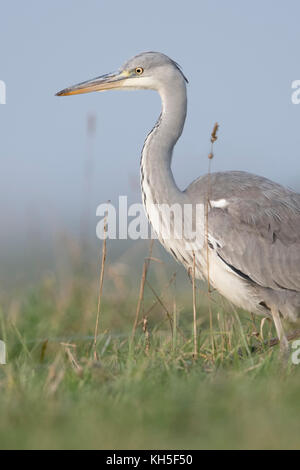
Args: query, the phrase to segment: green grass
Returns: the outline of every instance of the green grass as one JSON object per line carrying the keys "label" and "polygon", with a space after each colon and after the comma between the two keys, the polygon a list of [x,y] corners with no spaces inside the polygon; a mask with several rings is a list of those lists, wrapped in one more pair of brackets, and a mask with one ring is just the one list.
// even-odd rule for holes
{"label": "green grass", "polygon": [[[70,275],[62,279],[54,273],[41,280],[40,285],[26,290],[11,301],[8,296],[3,297],[0,325],[1,338],[6,341],[8,350],[8,364],[0,367],[0,448],[41,449],[89,448],[106,449],[194,449],[299,448],[300,432],[300,406],[299,393],[300,367],[288,364],[283,367],[278,358],[278,347],[268,349],[254,333],[254,325],[246,313],[239,316],[217,298],[212,300],[213,314],[213,342],[209,328],[207,298],[198,291],[198,358],[193,360],[192,311],[190,287],[186,281],[186,294],[169,288],[161,297],[173,316],[173,295],[176,291],[177,315],[178,325],[171,330],[164,311],[159,304],[149,314],[150,347],[147,352],[145,335],[140,324],[133,345],[129,343],[138,294],[138,279],[134,291],[124,286],[125,294],[120,295],[120,288],[105,281],[97,347],[98,361],[93,360],[92,336],[94,330],[97,299],[97,279],[91,280],[85,275]],[[153,295],[147,289],[144,302],[144,313],[154,304]],[[159,293],[162,289],[162,277],[151,280]],[[269,327],[265,324],[264,330],[267,337]],[[254,345],[259,349],[251,353]]]}

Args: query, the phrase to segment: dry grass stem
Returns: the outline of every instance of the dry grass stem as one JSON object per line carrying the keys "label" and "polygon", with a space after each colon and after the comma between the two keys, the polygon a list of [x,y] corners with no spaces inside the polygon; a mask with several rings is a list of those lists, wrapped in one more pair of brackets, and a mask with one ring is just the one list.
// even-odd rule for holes
{"label": "dry grass stem", "polygon": [[149,355],[150,345],[150,334],[148,328],[148,320],[146,316],[143,319],[143,331],[145,335],[145,352],[148,356]]}
{"label": "dry grass stem", "polygon": [[207,200],[205,207],[205,230],[206,250],[207,272],[208,294],[209,315],[210,323],[210,332],[211,340],[212,354],[214,357],[215,349],[213,334],[213,323],[211,303],[211,299],[210,292],[211,294],[210,277],[209,242],[208,235],[209,237],[208,230],[208,217],[210,205],[211,189],[210,172],[211,174],[211,161],[214,155],[213,152],[213,147],[214,143],[217,139],[217,132],[219,128],[219,124],[215,123],[213,130],[211,134],[211,151],[208,156],[209,161],[208,176]]}
{"label": "dry grass stem", "polygon": [[131,339],[131,343],[133,342],[135,334],[139,319],[139,316],[143,300],[145,284],[147,276],[147,274],[150,262],[152,255],[153,244],[154,240],[150,240],[150,244],[148,257],[144,260],[142,276],[141,278],[139,295],[135,318],[132,333]]}
{"label": "dry grass stem", "polygon": [[[176,272],[174,272],[168,282],[163,288],[159,297],[162,298],[163,298],[164,291],[168,289],[169,288],[176,278]],[[146,315],[147,317],[155,307],[159,304],[159,300],[156,299],[151,307],[147,310]]]}
{"label": "dry grass stem", "polygon": [[101,268],[99,282],[99,288],[98,297],[97,312],[95,328],[94,339],[93,348],[94,346],[94,360],[98,360],[96,347],[97,345],[97,340],[99,325],[100,314],[103,286],[104,272],[106,257],[106,244],[107,222],[107,213],[106,213],[104,221],[104,236],[102,248],[102,255]]}
{"label": "dry grass stem", "polygon": [[44,389],[46,394],[50,396],[51,395],[55,394],[57,390],[65,375],[65,370],[63,366],[62,368],[61,361],[61,356],[62,355],[58,354],[55,359],[53,363],[50,365],[47,377],[45,382]]}
{"label": "dry grass stem", "polygon": [[265,317],[261,320],[260,327],[260,332],[259,334],[263,341],[264,339],[263,328],[265,323],[268,321],[269,327],[269,337],[271,332],[272,323],[271,319],[267,317]]}
{"label": "dry grass stem", "polygon": [[75,354],[71,352],[70,346],[65,346],[65,349],[64,347],[67,356],[73,368],[77,374],[81,376],[83,371],[83,368],[81,367],[76,359]]}
{"label": "dry grass stem", "polygon": [[163,308],[166,313],[167,317],[169,321],[172,334],[173,334],[173,321],[168,309],[163,302],[155,290],[151,285],[147,279],[146,282],[148,286],[156,298],[158,302]]}

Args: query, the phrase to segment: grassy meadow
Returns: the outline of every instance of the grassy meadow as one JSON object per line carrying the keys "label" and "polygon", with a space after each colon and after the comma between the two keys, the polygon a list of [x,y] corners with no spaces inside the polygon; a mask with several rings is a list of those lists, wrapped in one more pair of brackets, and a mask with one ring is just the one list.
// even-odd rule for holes
{"label": "grassy meadow", "polygon": [[[7,364],[0,366],[0,449],[198,449],[299,448],[300,434],[300,402],[299,398],[300,366],[280,363],[278,346],[269,348],[263,341],[275,335],[271,325],[244,312],[239,312],[214,293],[208,294],[205,284],[197,284],[197,357],[194,353],[192,285],[185,272],[155,245],[142,292],[140,288],[144,261],[149,249],[148,244],[138,242],[116,257],[113,242],[108,242],[102,292],[96,350],[93,344],[99,292],[99,276],[101,265],[101,246],[96,247],[87,257],[88,250],[73,240],[65,239],[58,248],[53,266],[29,282],[9,282],[1,292],[0,336],[7,344]],[[138,319],[134,338],[132,332],[138,310]],[[30,267],[23,277],[29,280]]]}

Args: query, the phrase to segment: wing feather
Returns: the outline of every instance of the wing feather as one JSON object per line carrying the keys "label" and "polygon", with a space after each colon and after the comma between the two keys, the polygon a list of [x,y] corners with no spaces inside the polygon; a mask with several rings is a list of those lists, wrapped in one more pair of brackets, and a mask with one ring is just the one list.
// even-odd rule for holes
{"label": "wing feather", "polygon": [[223,208],[211,207],[208,218],[209,228],[209,234],[218,241],[217,253],[226,262],[261,286],[277,289],[283,288],[300,292],[300,195],[264,178],[241,172],[226,172],[213,174],[202,178],[191,185],[186,191],[193,201],[199,198],[203,201],[210,193],[210,199],[226,199],[226,204]]}

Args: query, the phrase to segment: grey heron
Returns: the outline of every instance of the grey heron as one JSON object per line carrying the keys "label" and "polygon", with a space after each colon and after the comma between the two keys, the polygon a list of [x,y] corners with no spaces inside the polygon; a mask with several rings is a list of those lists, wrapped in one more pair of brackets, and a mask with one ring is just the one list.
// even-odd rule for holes
{"label": "grey heron", "polygon": [[144,206],[150,222],[155,228],[156,220],[153,207],[158,204],[179,205],[191,204],[206,207],[205,217],[197,219],[196,232],[205,233],[206,243],[193,242],[175,237],[165,237],[160,232],[159,239],[169,252],[189,270],[195,255],[196,277],[209,279],[211,285],[234,304],[255,314],[273,318],[282,349],[287,350],[287,340],[281,322],[282,317],[290,321],[297,321],[300,316],[300,195],[263,177],[240,171],[219,172],[206,175],[195,180],[182,192],[176,184],[171,169],[173,149],[182,133],[186,117],[187,105],[187,80],[178,64],[164,54],[156,52],[144,52],[130,59],[118,71],[70,87],[58,92],[58,96],[71,95],[113,89],[151,89],[159,92],[162,103],[162,111],[154,127],[145,140],[141,158],[141,187]]}

